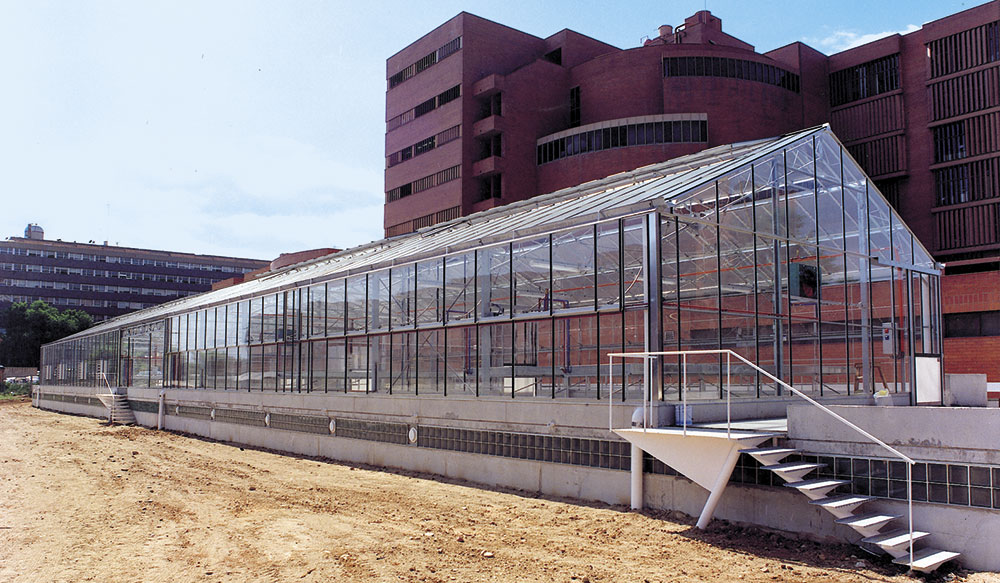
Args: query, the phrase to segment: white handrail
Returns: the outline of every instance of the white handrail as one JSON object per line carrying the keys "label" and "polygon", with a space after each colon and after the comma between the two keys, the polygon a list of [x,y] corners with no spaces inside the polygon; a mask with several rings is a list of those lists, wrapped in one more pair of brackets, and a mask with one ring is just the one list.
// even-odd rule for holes
{"label": "white handrail", "polygon": [[[609,396],[609,430],[613,430],[613,358],[641,358],[647,361],[653,358],[665,356],[682,356],[682,382],[681,393],[683,434],[687,436],[687,355],[717,355],[726,354],[727,360],[726,387],[727,437],[731,437],[731,357],[735,357],[758,372],[810,403],[907,463],[907,494],[910,564],[912,569],[914,551],[913,546],[912,495],[912,466],[917,462],[873,435],[757,365],[730,349],[621,353],[609,353],[609,374],[608,378]],[[651,410],[652,398],[651,391],[646,390],[643,395],[643,430],[652,425],[651,416],[647,416],[647,401]],[[622,390],[624,395],[624,375]]]}

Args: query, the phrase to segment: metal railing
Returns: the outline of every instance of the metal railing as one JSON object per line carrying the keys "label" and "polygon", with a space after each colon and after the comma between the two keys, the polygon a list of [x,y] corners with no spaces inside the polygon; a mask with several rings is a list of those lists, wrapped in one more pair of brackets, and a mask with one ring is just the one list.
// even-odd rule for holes
{"label": "metal railing", "polygon": [[[647,363],[653,359],[669,356],[681,356],[681,420],[684,436],[688,433],[687,372],[688,356],[719,355],[726,355],[726,381],[723,387],[726,395],[726,427],[727,437],[731,437],[731,370],[733,357],[752,368],[759,374],[763,375],[855,431],[881,447],[906,463],[907,475],[907,498],[910,566],[914,559],[913,540],[912,497],[912,467],[917,462],[873,435],[762,368],[734,351],[727,349],[715,349],[711,350],[701,350],[619,353],[608,353],[609,430],[613,430],[613,390],[614,358],[627,359],[631,358],[642,359]],[[644,431],[651,426],[652,394],[648,389],[643,391],[642,415]],[[648,365],[643,373],[648,376],[651,372]]]}

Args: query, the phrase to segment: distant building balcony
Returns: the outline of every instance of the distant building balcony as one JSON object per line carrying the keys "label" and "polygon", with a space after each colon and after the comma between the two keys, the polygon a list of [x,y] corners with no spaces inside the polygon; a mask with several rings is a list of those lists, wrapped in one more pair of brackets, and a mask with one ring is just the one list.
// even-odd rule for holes
{"label": "distant building balcony", "polygon": [[498,115],[492,115],[473,123],[473,137],[476,138],[491,135],[502,131],[504,122],[502,117]]}
{"label": "distant building balcony", "polygon": [[498,171],[503,159],[499,156],[491,156],[478,161],[473,164],[473,176],[476,177],[492,174]]}
{"label": "distant building balcony", "polygon": [[491,74],[474,83],[472,89],[472,93],[474,97],[478,97],[483,96],[503,90],[504,75]]}

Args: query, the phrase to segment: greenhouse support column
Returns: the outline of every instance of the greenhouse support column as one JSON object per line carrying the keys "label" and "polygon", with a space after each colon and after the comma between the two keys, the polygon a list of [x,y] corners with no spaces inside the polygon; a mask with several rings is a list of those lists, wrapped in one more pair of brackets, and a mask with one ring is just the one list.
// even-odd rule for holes
{"label": "greenhouse support column", "polygon": [[[661,222],[659,213],[650,213],[645,216],[646,243],[643,256],[644,266],[644,287],[646,306],[644,319],[645,329],[644,348],[646,352],[663,352],[662,321],[662,303],[661,299],[662,287],[661,277],[660,246]],[[643,359],[645,366],[644,376],[648,380],[645,389],[651,391],[650,398],[653,404],[651,408],[651,426],[656,427],[660,425],[660,411],[663,406],[663,382],[662,357]]]}

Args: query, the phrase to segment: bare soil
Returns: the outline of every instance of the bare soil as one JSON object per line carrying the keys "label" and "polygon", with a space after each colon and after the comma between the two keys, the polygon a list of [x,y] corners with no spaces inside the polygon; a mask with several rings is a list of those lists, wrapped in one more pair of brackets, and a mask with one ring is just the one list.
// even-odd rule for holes
{"label": "bare soil", "polygon": [[[0,581],[24,582],[287,581],[491,581],[628,582],[684,581],[915,581],[887,561],[869,557],[855,547],[822,545],[716,521],[706,532],[695,529],[690,518],[666,513],[638,513],[619,507],[548,498],[533,493],[495,490],[420,475],[285,455],[136,427],[107,427],[98,420],[37,410],[25,402],[0,403]],[[958,571],[934,574],[929,581],[1000,581],[997,574]]]}

